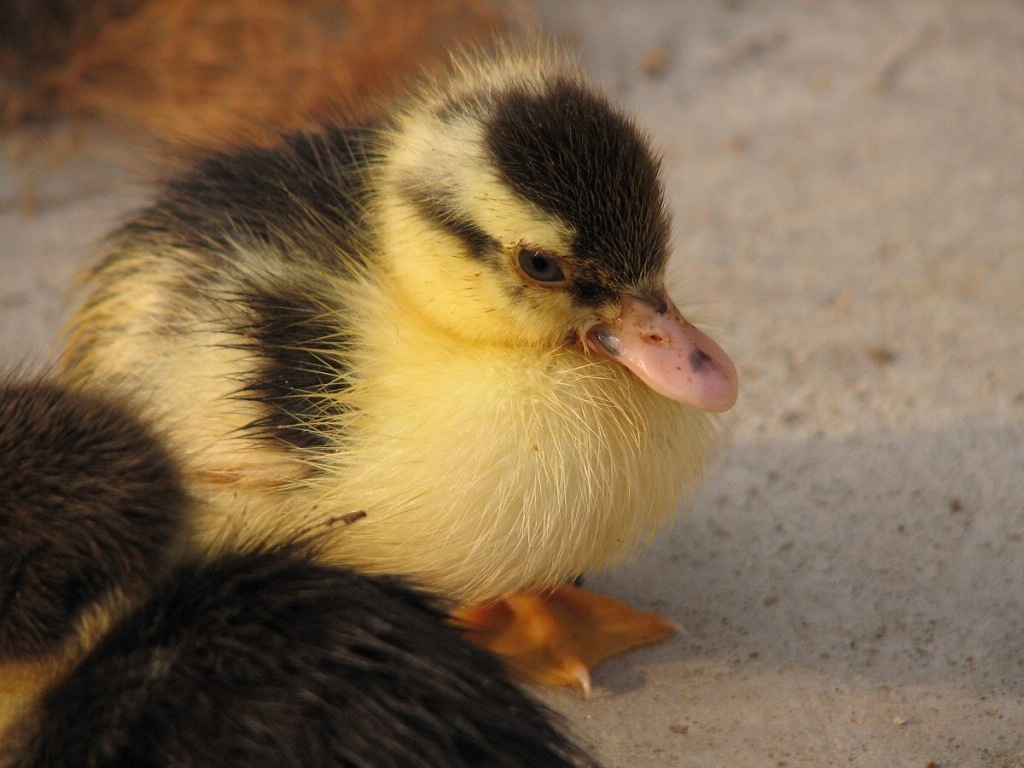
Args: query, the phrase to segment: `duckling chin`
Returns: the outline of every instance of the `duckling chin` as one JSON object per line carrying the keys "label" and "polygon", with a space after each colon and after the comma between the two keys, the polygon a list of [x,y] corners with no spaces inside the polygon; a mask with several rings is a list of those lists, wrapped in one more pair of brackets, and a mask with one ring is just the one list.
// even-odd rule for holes
{"label": "duckling chin", "polygon": [[[274,149],[243,149],[206,158],[187,175],[164,184],[154,204],[117,232],[85,282],[85,300],[72,321],[63,375],[72,381],[119,390],[162,428],[182,458],[191,490],[211,511],[199,522],[210,542],[268,540],[314,529],[331,539],[324,558],[371,572],[401,574],[459,600],[481,601],[521,588],[550,586],[629,556],[672,516],[684,491],[698,479],[715,430],[712,412],[731,408],[738,390],[735,369],[717,344],[685,320],[664,290],[670,235],[658,162],[643,132],[586,82],[573,65],[553,53],[507,50],[495,56],[460,62],[447,79],[427,81],[380,126],[285,136]],[[331,534],[333,523],[358,510],[366,517]]]}

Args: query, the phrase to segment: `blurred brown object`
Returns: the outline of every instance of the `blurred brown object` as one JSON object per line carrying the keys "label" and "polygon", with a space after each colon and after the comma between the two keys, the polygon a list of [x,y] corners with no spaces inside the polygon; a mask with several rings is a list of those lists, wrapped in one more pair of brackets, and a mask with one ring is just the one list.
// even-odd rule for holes
{"label": "blurred brown object", "polygon": [[362,118],[373,111],[372,105],[412,73],[440,59],[447,47],[484,39],[511,25],[523,7],[496,0],[51,0],[0,0],[0,131],[40,118],[63,116],[91,117],[145,130],[170,143],[260,142],[276,130],[297,128],[327,117]]}

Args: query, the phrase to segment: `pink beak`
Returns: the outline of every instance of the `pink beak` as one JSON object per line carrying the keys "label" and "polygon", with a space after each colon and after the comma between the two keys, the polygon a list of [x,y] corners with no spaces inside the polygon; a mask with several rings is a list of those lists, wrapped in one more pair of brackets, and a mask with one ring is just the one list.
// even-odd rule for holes
{"label": "pink beak", "polygon": [[652,389],[670,399],[708,411],[726,411],[734,405],[738,396],[738,376],[734,365],[728,356],[714,340],[687,321],[668,297],[662,294],[643,296],[627,295],[622,298],[620,314],[615,320],[592,327],[586,335],[585,343],[588,348],[625,366]]}

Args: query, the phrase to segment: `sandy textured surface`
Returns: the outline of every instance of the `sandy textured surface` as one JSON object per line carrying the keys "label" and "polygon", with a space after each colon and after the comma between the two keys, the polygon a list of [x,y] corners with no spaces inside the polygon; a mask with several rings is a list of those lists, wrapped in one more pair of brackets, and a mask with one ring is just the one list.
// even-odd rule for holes
{"label": "sandy textured surface", "polygon": [[[728,441],[695,506],[637,562],[593,580],[600,588],[669,614],[690,633],[601,667],[590,702],[561,691],[547,696],[609,766],[1024,766],[1024,2],[856,2],[552,3],[541,14],[551,26],[575,38],[589,67],[648,125],[663,153],[675,213],[679,302],[710,323],[743,370],[742,400],[728,419]],[[103,136],[91,136],[63,163],[15,162],[26,136],[4,139],[0,178],[0,361],[45,363],[64,292],[91,244],[117,215],[140,199],[126,172],[128,155]]]}

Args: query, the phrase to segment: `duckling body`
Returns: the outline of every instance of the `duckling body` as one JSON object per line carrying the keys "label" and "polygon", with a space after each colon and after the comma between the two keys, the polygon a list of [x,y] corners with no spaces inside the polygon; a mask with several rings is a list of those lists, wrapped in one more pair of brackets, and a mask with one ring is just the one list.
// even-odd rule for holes
{"label": "duckling body", "polygon": [[570,766],[594,764],[563,734],[557,717],[515,685],[498,659],[467,641],[447,620],[440,602],[392,577],[372,576],[315,562],[308,541],[253,547],[241,552],[182,554],[180,545],[193,501],[182,491],[175,463],[158,438],[126,408],[100,395],[58,386],[47,380],[2,377],[0,381],[0,675],[0,765],[5,768],[247,766]]}
{"label": "duckling body", "polygon": [[41,689],[64,673],[69,663],[133,601],[147,594],[152,581],[167,575],[186,535],[186,500],[175,465],[164,448],[142,426],[104,398],[93,397],[44,381],[31,380],[0,373],[0,664],[0,765],[7,766],[5,726],[30,705]]}
{"label": "duckling body", "polygon": [[241,150],[207,158],[192,173],[165,186],[156,203],[114,235],[104,256],[86,280],[86,299],[73,321],[63,376],[78,383],[118,389],[163,429],[183,461],[191,492],[207,501],[198,539],[219,546],[317,531],[325,560],[371,572],[400,574],[461,601],[483,601],[523,588],[548,587],[623,558],[673,514],[684,487],[697,478],[714,430],[708,411],[727,409],[735,398],[735,372],[718,346],[683,320],[663,290],[669,233],[656,161],[642,133],[586,84],[573,67],[552,54],[509,52],[459,67],[448,80],[433,82],[399,108],[389,125],[287,137],[276,149]]}
{"label": "duckling body", "polygon": [[0,763],[7,768],[115,768],[186,768],[193,766],[332,768],[343,766],[467,768],[484,765],[510,768],[594,766],[561,730],[558,718],[513,683],[497,659],[462,638],[428,597],[394,580],[313,563],[303,552],[285,548],[234,554],[208,562],[183,564],[64,677],[51,686],[14,731],[21,743],[9,764],[2,753],[14,744],[0,745]]}

